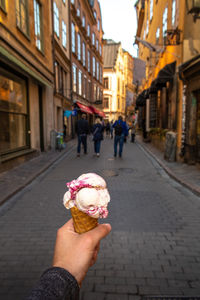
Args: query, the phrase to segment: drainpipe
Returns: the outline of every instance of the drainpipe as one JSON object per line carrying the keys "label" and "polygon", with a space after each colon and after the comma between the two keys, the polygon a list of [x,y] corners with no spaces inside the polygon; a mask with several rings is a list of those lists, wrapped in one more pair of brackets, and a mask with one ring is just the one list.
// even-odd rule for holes
{"label": "drainpipe", "polygon": [[[72,81],[72,47],[71,43],[72,45],[71,36],[71,0],[68,0],[68,14],[69,24],[68,29],[69,27],[69,46],[70,62],[71,62],[70,67],[70,94],[71,104],[73,104],[73,98]],[[71,116],[71,137],[74,138],[74,127],[72,114]]]}

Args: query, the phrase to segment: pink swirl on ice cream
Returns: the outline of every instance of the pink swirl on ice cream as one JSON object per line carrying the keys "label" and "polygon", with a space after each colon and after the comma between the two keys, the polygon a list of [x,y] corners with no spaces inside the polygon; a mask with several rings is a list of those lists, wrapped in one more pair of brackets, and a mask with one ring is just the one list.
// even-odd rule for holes
{"label": "pink swirl on ice cream", "polygon": [[66,185],[70,189],[64,194],[63,202],[66,208],[69,209],[75,206],[81,211],[87,214],[92,217],[97,218],[106,218],[108,214],[107,205],[110,200],[110,196],[107,188],[105,180],[100,176],[94,173],[88,173],[80,176],[75,180],[73,180]]}

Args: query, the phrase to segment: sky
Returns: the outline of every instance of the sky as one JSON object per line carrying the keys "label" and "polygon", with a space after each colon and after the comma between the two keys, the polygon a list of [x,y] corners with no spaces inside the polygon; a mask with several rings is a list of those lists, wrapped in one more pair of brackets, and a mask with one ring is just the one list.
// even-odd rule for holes
{"label": "sky", "polygon": [[102,22],[104,34],[104,39],[111,39],[116,42],[120,42],[120,40],[122,44],[122,48],[129,52],[133,57],[137,57],[137,46],[133,45],[135,38],[137,27],[137,21],[136,14],[134,6],[136,0],[99,0],[101,8],[102,18]]}

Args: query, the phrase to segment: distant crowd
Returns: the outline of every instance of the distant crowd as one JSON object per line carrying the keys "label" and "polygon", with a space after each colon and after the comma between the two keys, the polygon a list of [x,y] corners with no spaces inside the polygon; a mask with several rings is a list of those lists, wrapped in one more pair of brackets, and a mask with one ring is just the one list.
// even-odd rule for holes
{"label": "distant crowd", "polygon": [[77,149],[77,157],[81,157],[80,156],[82,146],[84,154],[87,154],[87,137],[91,132],[92,136],[92,140],[94,144],[94,153],[98,158],[100,155],[101,143],[104,138],[104,132],[107,137],[114,138],[114,157],[122,157],[123,147],[124,143],[126,143],[130,131],[131,138],[131,142],[134,143],[136,134],[135,121],[128,125],[123,119],[122,116],[118,116],[118,120],[109,122],[108,120],[105,124],[105,121],[100,119],[101,118],[96,118],[95,123],[90,129],[89,124],[86,118],[86,114],[82,114],[81,119],[77,121],[76,126],[76,131],[78,140]]}

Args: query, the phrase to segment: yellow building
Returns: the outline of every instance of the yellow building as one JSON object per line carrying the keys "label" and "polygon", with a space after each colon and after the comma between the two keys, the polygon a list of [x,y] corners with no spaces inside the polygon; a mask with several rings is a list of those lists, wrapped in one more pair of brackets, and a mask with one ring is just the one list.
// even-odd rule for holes
{"label": "yellow building", "polygon": [[[135,6],[137,11],[138,21],[138,25],[136,37],[136,42],[139,46],[139,57],[146,62],[146,79],[140,89],[140,94],[137,100],[137,106],[140,107],[140,114],[145,124],[146,131],[151,133],[153,127],[161,135],[168,131],[167,138],[171,133],[171,138],[176,146],[176,155],[172,158],[168,152],[169,148],[163,146],[163,150],[167,159],[181,159],[183,156],[187,162],[200,160],[200,143],[196,142],[198,133],[199,123],[197,116],[199,104],[198,95],[199,83],[189,88],[188,84],[195,72],[191,74],[186,74],[188,66],[194,64],[194,58],[196,58],[195,62],[198,63],[197,56],[200,50],[200,37],[198,33],[199,21],[193,19],[191,13],[199,15],[200,4],[196,4],[197,2],[177,0],[138,0]],[[191,89],[195,90],[196,96],[187,95]],[[195,108],[196,114],[191,108],[191,103],[195,104]],[[188,120],[192,113],[193,117],[193,124]],[[194,6],[189,8],[190,4]]]}
{"label": "yellow building", "polygon": [[111,121],[117,120],[120,115],[125,118],[126,105],[125,100],[125,81],[124,58],[124,53],[122,48],[121,43],[116,43],[111,40],[105,40],[103,48],[104,66],[103,76],[104,80],[104,88],[103,109],[107,120]]}
{"label": "yellow building", "polygon": [[135,87],[133,83],[133,75],[134,63],[134,59],[130,54],[129,52],[125,51],[124,52],[124,68],[125,86],[125,92],[126,110],[126,118],[129,122],[133,121],[134,110],[135,108],[133,104],[134,95]]}

